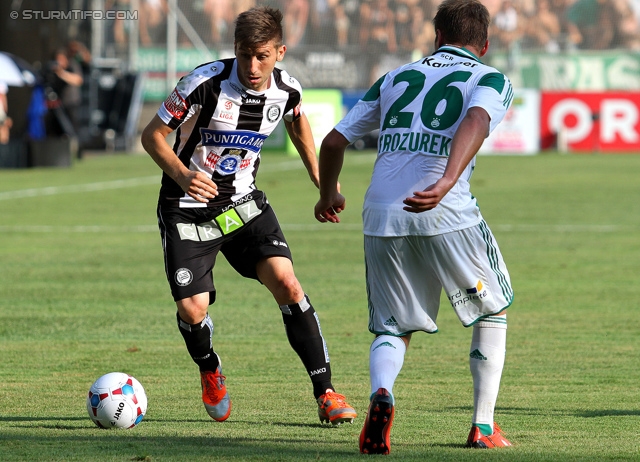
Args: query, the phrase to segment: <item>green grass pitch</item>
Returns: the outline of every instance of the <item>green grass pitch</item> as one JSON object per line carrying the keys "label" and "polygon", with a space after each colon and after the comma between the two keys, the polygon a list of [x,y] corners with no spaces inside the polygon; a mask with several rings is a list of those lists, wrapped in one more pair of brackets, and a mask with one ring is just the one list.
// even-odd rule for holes
{"label": "green grass pitch", "polygon": [[[349,152],[340,181],[348,203],[340,225],[318,224],[312,216],[317,195],[299,159],[265,152],[258,182],[277,212],[293,252],[297,276],[317,309],[331,356],[335,386],[360,413],[354,424],[333,428],[319,423],[309,381],[286,339],[279,310],[264,286],[235,274],[221,256],[214,272],[219,298],[210,311],[215,324],[214,346],[222,357],[234,411],[225,423],[211,421],[200,402],[199,377],[175,325],[175,309],[165,279],[155,211],[160,171],[146,154],[86,157],[69,169],[1,170],[0,177],[0,456],[1,461],[232,461],[364,460],[357,443],[369,396],[367,319],[360,211],[374,159],[373,154]],[[534,156],[479,156],[471,187],[501,247],[511,275],[516,298],[509,314],[507,358],[495,417],[514,446],[503,450],[479,451],[464,449],[472,408],[472,385],[467,363],[471,331],[462,327],[443,298],[436,335],[415,335],[394,390],[398,402],[389,460],[496,461],[589,461],[640,460],[640,312],[638,306],[640,263],[640,155],[542,155]],[[99,430],[88,418],[85,405],[88,388],[97,377],[112,370],[133,374],[145,387],[149,401],[147,416],[137,428],[120,431]]]}

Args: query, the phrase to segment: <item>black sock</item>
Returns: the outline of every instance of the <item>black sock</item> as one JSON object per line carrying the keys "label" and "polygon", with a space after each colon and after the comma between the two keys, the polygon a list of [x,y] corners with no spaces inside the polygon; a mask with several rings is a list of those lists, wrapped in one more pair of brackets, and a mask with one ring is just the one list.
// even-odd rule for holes
{"label": "black sock", "polygon": [[333,389],[331,382],[331,372],[328,351],[321,331],[318,317],[306,294],[304,299],[296,304],[280,306],[289,343],[302,361],[311,379],[313,386],[313,392],[316,399],[321,395],[325,393],[328,388]]}
{"label": "black sock", "polygon": [[195,324],[191,324],[187,323],[180,318],[179,314],[177,314],[177,320],[179,329],[184,339],[187,349],[193,360],[199,367],[200,371],[215,371],[219,364],[218,358],[213,349],[212,345],[213,323],[208,314],[201,323]]}

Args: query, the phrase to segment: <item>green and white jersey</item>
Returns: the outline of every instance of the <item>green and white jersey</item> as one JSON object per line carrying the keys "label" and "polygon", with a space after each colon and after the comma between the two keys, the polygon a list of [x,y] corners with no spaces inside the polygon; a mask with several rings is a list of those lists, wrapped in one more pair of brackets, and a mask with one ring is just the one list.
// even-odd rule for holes
{"label": "green and white jersey", "polygon": [[398,68],[381,77],[335,128],[351,143],[372,130],[379,128],[378,154],[374,167],[371,183],[365,196],[363,214],[364,234],[375,236],[436,235],[477,225],[482,219],[478,206],[469,189],[469,181],[475,165],[475,156],[463,173],[457,183],[433,210],[417,214],[404,211],[402,201],[437,181],[443,175],[451,147],[451,141],[468,109],[477,106],[484,108],[490,116],[490,132],[494,129],[506,114],[513,97],[513,90],[509,79],[494,68],[484,65],[474,54],[463,48],[443,46],[430,56]]}

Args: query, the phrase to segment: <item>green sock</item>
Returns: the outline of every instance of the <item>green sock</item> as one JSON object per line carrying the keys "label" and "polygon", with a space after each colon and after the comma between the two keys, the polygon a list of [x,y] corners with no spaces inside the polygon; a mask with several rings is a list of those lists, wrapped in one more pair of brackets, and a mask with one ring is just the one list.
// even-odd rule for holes
{"label": "green sock", "polygon": [[493,434],[493,432],[492,425],[488,424],[478,424],[474,423],[471,425],[473,425],[479,428],[480,432],[485,436],[489,436]]}

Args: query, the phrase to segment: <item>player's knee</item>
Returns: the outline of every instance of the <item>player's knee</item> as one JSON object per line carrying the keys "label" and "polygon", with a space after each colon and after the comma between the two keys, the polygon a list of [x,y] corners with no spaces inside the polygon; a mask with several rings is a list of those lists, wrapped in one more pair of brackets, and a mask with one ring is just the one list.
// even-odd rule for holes
{"label": "player's knee", "polygon": [[278,277],[278,278],[272,290],[274,296],[276,300],[280,305],[297,303],[304,298],[304,292],[299,282],[293,273],[288,273]]}
{"label": "player's knee", "polygon": [[200,296],[204,294],[200,294],[180,300],[176,303],[179,315],[182,320],[190,324],[196,324],[202,322],[208,311],[208,294],[205,293],[206,297]]}

